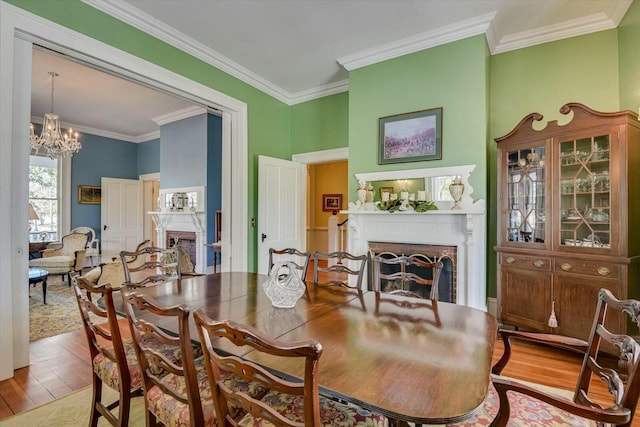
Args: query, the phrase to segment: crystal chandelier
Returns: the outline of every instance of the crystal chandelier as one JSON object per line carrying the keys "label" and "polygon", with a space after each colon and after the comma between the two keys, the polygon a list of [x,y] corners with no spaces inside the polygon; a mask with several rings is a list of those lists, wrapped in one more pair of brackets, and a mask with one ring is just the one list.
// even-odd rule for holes
{"label": "crystal chandelier", "polygon": [[40,136],[36,136],[34,130],[34,125],[30,123],[30,140],[31,154],[45,154],[52,159],[59,157],[71,156],[81,148],[81,144],[78,140],[78,133],[69,128],[68,133],[62,134],[60,127],[60,123],[59,116],[53,113],[54,105],[54,79],[58,74],[51,71],[47,73],[51,76],[51,112],[45,114],[43,122]]}

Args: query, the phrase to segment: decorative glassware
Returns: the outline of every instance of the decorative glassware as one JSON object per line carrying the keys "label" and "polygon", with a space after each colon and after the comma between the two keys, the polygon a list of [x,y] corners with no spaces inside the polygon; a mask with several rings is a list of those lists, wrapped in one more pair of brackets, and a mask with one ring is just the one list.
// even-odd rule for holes
{"label": "decorative glassware", "polygon": [[[290,261],[276,263],[273,267],[268,280],[263,285],[264,291],[271,301],[273,306],[277,308],[291,308],[295,307],[297,300],[306,292],[306,286],[298,274],[297,269],[294,263]],[[282,269],[289,270],[285,273],[280,272]]]}

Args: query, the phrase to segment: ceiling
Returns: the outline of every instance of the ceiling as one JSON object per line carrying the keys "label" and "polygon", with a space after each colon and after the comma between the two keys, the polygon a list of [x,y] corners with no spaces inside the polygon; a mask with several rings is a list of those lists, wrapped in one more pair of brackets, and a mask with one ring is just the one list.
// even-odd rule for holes
{"label": "ceiling", "polygon": [[[189,53],[290,105],[347,90],[349,70],[479,34],[485,34],[490,51],[495,54],[560,39],[617,27],[633,0],[199,0],[82,0],[88,4]],[[50,70],[60,74],[55,81],[55,111],[63,121],[83,131],[138,142],[157,137],[158,125],[151,119],[193,106],[188,102],[37,49],[34,53],[32,91],[32,115],[35,121],[50,109]]]}

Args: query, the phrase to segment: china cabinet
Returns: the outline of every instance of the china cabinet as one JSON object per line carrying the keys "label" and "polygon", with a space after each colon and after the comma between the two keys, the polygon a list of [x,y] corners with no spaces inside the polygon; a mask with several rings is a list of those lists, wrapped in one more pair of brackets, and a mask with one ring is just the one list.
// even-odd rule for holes
{"label": "china cabinet", "polygon": [[[565,125],[552,120],[542,128],[537,123],[544,117],[537,113],[528,114],[509,134],[496,139],[498,150],[498,271],[498,315],[501,322],[527,330],[542,331],[583,338],[589,335],[599,289],[607,288],[620,298],[638,297],[640,285],[640,126],[637,114],[631,111],[601,113],[577,102],[563,105],[559,112],[571,118]],[[609,326],[618,331],[626,331],[626,325],[617,317],[610,317]],[[553,311],[557,323],[549,321]]]}

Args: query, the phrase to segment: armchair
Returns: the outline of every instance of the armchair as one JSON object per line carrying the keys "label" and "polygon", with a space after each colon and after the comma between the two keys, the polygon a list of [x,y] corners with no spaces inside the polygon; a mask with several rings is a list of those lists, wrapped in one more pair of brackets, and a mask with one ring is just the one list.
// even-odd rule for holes
{"label": "armchair", "polygon": [[42,257],[33,259],[29,261],[29,267],[45,269],[51,274],[66,274],[69,286],[71,285],[71,272],[80,272],[84,266],[87,240],[87,235],[78,233],[72,233],[63,237],[61,241],[61,247],[56,249],[46,249],[42,251]]}

